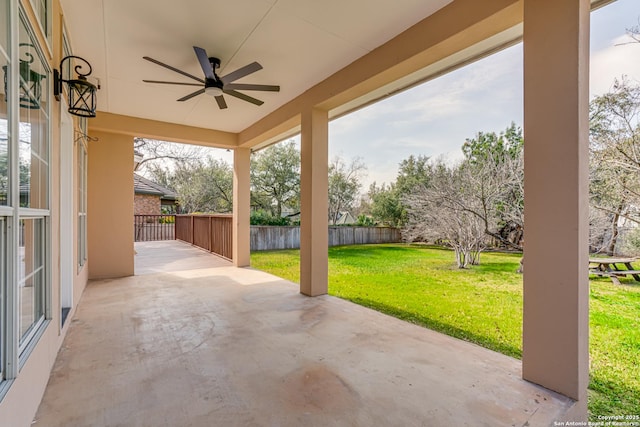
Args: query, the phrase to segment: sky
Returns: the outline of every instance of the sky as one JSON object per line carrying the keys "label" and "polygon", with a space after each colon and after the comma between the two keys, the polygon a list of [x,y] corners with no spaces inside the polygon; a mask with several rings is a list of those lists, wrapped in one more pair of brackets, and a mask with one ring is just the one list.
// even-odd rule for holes
{"label": "sky", "polygon": [[[514,122],[521,127],[523,123],[523,87],[522,44],[520,43],[460,69],[330,122],[329,129],[329,159],[337,155],[347,160],[360,157],[367,167],[367,174],[363,181],[362,191],[366,192],[371,182],[386,183],[395,181],[399,163],[411,155],[442,156],[454,160],[462,157],[461,147],[466,138],[473,138],[477,132],[500,132]],[[590,91],[591,98],[610,91],[615,78],[625,75],[632,80],[640,83],[640,44],[623,44],[629,40],[625,30],[639,24],[640,0],[619,0],[593,12],[591,16],[591,38]],[[220,153],[230,164],[232,160],[230,153]]]}

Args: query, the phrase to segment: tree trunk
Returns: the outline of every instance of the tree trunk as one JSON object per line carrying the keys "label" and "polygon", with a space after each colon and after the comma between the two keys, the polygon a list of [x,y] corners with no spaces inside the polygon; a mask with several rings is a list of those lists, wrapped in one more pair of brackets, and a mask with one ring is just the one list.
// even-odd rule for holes
{"label": "tree trunk", "polygon": [[481,250],[476,248],[471,251],[470,252],[470,264],[473,265],[479,265],[480,263],[480,256]]}
{"label": "tree trunk", "polygon": [[620,203],[614,215],[612,225],[612,234],[607,252],[611,256],[615,255],[615,251],[619,235],[619,231],[618,222],[624,206]]}
{"label": "tree trunk", "polygon": [[469,251],[461,247],[456,246],[454,249],[455,251],[456,259],[458,268],[462,269],[467,268],[469,261]]}

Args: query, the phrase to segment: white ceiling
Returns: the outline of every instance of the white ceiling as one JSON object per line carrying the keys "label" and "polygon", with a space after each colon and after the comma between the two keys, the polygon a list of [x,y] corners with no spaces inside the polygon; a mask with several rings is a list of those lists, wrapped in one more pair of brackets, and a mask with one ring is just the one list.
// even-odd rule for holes
{"label": "white ceiling", "polygon": [[[233,132],[239,132],[334,73],[452,1],[447,0],[116,0],[61,0],[74,54],[86,58],[94,68],[92,75],[100,79],[102,88],[98,93],[98,110],[118,114]],[[175,102],[179,98],[194,91],[197,87],[144,84],[143,79],[189,82],[193,80],[141,59],[148,56],[197,76],[203,75],[192,46],[199,46],[223,62],[218,74],[222,76],[254,61],[258,61],[264,68],[235,83],[280,84],[281,92],[244,92],[266,102],[259,107],[225,94],[229,109],[219,110],[213,97],[202,95],[185,102]]]}

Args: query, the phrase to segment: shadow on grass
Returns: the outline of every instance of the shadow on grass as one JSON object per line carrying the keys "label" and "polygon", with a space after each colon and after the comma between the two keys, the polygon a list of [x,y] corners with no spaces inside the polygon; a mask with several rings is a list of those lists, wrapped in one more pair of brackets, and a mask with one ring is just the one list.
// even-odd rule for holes
{"label": "shadow on grass", "polygon": [[[455,264],[453,252],[449,249],[440,247],[433,247],[410,245],[399,243],[397,244],[364,245],[346,246],[337,246],[329,248],[329,258],[347,262],[351,261],[360,262],[364,260],[383,260],[388,263],[393,261],[402,263],[413,262],[412,260],[430,259],[435,260],[443,260],[450,256],[452,264]],[[429,253],[422,253],[422,249],[431,251]]]}
{"label": "shadow on grass", "polygon": [[378,245],[372,244],[370,245],[355,245],[335,246],[329,247],[329,253],[340,254],[340,255],[345,254],[368,255],[372,253],[379,254],[394,252],[404,252],[415,248],[398,244],[390,244]]}
{"label": "shadow on grass", "polygon": [[521,359],[522,355],[522,350],[518,348],[468,330],[463,329],[437,320],[382,303],[368,299],[357,297],[353,298],[345,297],[339,297],[355,303],[381,312],[411,323],[426,327],[435,331],[440,332],[453,337],[477,344],[485,348],[516,358]]}

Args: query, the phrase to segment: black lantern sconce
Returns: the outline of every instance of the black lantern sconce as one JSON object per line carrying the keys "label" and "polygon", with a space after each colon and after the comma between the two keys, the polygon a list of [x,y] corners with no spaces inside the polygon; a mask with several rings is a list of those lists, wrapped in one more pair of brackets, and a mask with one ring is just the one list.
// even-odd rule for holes
{"label": "black lantern sconce", "polygon": [[[34,109],[39,109],[42,92],[42,86],[41,82],[46,76],[31,69],[31,65],[35,59],[32,53],[27,51],[22,55],[28,59],[19,59],[20,88],[19,93],[19,104],[21,108]],[[3,66],[5,98],[8,100],[8,65]],[[19,48],[33,48],[33,45],[26,43],[20,43]]]}
{"label": "black lantern sconce", "polygon": [[[81,117],[96,117],[96,92],[100,87],[93,84],[86,79],[92,72],[91,65],[83,58],[76,56],[67,56],[60,61],[60,71],[54,69],[54,94],[56,99],[60,100],[60,95],[63,90],[63,83],[68,84],[68,90],[69,113]],[[74,70],[78,77],[72,80],[71,72],[69,67],[69,76],[63,76],[65,61],[69,61],[72,59],[76,59],[84,63],[74,66]],[[84,73],[82,71],[85,64],[89,71]]]}

